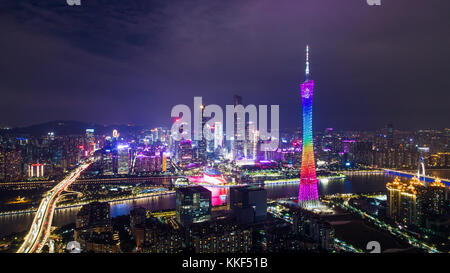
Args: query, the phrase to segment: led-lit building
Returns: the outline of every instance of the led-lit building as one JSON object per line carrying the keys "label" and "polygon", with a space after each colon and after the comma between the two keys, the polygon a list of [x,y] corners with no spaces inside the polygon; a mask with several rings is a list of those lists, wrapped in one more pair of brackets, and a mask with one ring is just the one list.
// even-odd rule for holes
{"label": "led-lit building", "polygon": [[[234,127],[233,148],[233,159],[236,160],[241,158],[244,157],[244,147],[245,141],[243,140],[238,140],[243,137],[245,136],[241,136],[241,132],[238,131],[239,125],[240,125],[245,122],[245,117],[244,115],[244,120],[236,113],[234,113]],[[238,105],[242,105],[242,97],[238,95],[234,95],[234,104],[235,108]]]}
{"label": "led-lit building", "polygon": [[182,140],[181,139],[180,144],[179,161],[182,166],[186,166],[192,162],[193,155],[192,142],[189,140]]}
{"label": "led-lit building", "polygon": [[216,169],[210,168],[205,168],[203,172],[203,181],[212,185],[221,185],[226,184],[226,181],[221,172]]}
{"label": "led-lit building", "polygon": [[257,160],[258,151],[259,143],[259,132],[257,128],[256,124],[251,121],[247,123],[248,130],[246,130],[245,151],[245,155],[244,153],[245,158],[256,160]]}
{"label": "led-lit building", "polygon": [[96,146],[94,134],[95,130],[93,129],[86,129],[86,142],[85,147],[88,154],[92,154],[96,149]]}
{"label": "led-lit building", "polygon": [[408,182],[410,183],[402,183],[397,176],[394,181],[387,184],[387,202],[388,206],[387,215],[394,220],[407,225],[410,224],[418,226],[424,225],[428,217],[439,216],[445,215],[447,212],[446,204],[447,198],[447,190],[445,185],[438,180],[431,183],[425,183],[420,181],[415,177]]}
{"label": "led-lit building", "polygon": [[166,172],[168,167],[168,158],[170,158],[170,153],[168,152],[163,152],[162,163],[162,172]]}
{"label": "led-lit building", "polygon": [[223,146],[223,126],[222,122],[215,122],[214,127],[214,150],[218,150],[216,149]]}
{"label": "led-lit building", "polygon": [[117,174],[129,174],[130,168],[130,148],[128,144],[120,144],[118,145],[117,146]]}
{"label": "led-lit building", "polygon": [[422,218],[421,202],[418,202],[417,196],[418,192],[415,186],[422,186],[420,182],[416,179],[412,179],[412,183],[402,183],[397,176],[394,181],[386,184],[387,192],[387,196],[388,206],[387,215],[396,221],[400,222],[404,224],[409,224],[420,225]]}
{"label": "led-lit building", "polygon": [[301,93],[303,113],[303,138],[301,174],[298,201],[300,206],[307,208],[313,208],[319,205],[318,197],[318,193],[313,144],[312,125],[312,111],[313,93],[314,81],[310,79],[309,60],[309,48],[307,45],[306,50],[306,78],[305,82],[301,84]]}
{"label": "led-lit building", "polygon": [[118,139],[120,135],[118,131],[119,130],[114,129],[112,135],[112,136],[114,139]]}
{"label": "led-lit building", "polygon": [[109,149],[105,149],[102,154],[101,156],[102,174],[107,175],[113,175],[114,173],[114,161],[117,165],[117,155],[113,150]]}
{"label": "led-lit building", "polygon": [[28,164],[28,177],[31,178],[35,177],[37,178],[44,177],[44,164],[40,163],[36,163],[34,164]]}
{"label": "led-lit building", "polygon": [[198,140],[198,144],[197,151],[198,156],[197,161],[201,163],[206,163],[207,157],[207,140],[205,136],[203,134],[203,129],[204,129],[206,125],[207,119],[204,115],[204,111],[205,107],[204,105],[201,105],[202,117],[201,124],[202,136],[201,140]]}

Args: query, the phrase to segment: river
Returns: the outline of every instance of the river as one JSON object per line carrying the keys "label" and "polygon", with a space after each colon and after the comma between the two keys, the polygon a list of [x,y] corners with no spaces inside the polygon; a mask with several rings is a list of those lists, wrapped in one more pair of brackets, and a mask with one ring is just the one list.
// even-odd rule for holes
{"label": "river", "polygon": [[[369,175],[352,175],[340,180],[331,180],[328,182],[319,182],[319,195],[325,195],[339,193],[384,192],[386,183],[393,180],[393,176],[385,174],[371,174]],[[114,217],[128,214],[133,207],[140,206],[152,211],[171,209],[175,209],[175,194],[166,195],[143,198],[134,200],[115,202],[110,202],[110,216]],[[14,232],[26,231],[31,225],[34,215],[34,214],[16,215],[0,216],[0,237]],[[268,197],[269,199],[295,197],[298,195],[298,183],[291,184],[271,185],[266,186]],[[74,222],[79,208],[56,210],[53,221],[53,226],[60,226]],[[218,205],[228,200],[228,190],[225,188],[209,188],[212,192],[212,201],[213,205]],[[430,170],[426,173],[444,178],[450,178],[450,170]],[[406,180],[402,176],[401,180]]]}

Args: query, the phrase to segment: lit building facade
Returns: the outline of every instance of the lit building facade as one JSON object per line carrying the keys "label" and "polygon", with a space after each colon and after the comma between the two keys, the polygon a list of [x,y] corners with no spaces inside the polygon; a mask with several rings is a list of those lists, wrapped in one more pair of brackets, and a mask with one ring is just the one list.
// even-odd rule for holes
{"label": "lit building facade", "polygon": [[118,145],[117,146],[117,173],[120,174],[129,174],[130,168],[130,152],[129,154],[130,149],[128,145],[129,144],[120,144]]}
{"label": "lit building facade", "polygon": [[37,163],[35,164],[29,164],[28,167],[28,177],[30,178],[35,177],[37,178],[44,177],[44,164]]}
{"label": "lit building facade", "polygon": [[313,91],[314,84],[313,80],[309,79],[310,74],[309,69],[309,48],[307,45],[306,52],[306,81],[301,84],[301,91],[303,114],[303,131],[302,154],[301,176],[300,181],[298,202],[300,206],[307,208],[312,208],[318,206],[319,203],[318,198],[318,193],[313,144],[312,125],[312,113]]}
{"label": "lit building facade", "polygon": [[203,134],[203,129],[204,129],[206,125],[207,119],[204,115],[204,111],[205,107],[204,105],[201,106],[202,116],[201,123],[202,137],[197,143],[198,156],[197,160],[201,163],[206,163],[207,157],[207,140],[205,136]]}
{"label": "lit building facade", "polygon": [[407,225],[423,226],[425,224],[427,217],[442,216],[446,214],[446,209],[447,193],[446,186],[438,180],[431,183],[424,183],[420,181],[415,177],[408,182],[410,183],[402,183],[397,176],[394,181],[387,184],[387,216],[400,223]]}
{"label": "lit building facade", "polygon": [[[244,157],[244,149],[245,141],[243,140],[239,140],[244,137],[242,135],[241,137],[241,132],[239,132],[238,128],[240,128],[240,125],[245,122],[245,117],[244,115],[244,120],[236,113],[234,113],[234,127],[233,148],[233,159],[236,160],[240,159],[240,158]],[[234,95],[234,104],[235,108],[238,105],[242,105],[242,97],[238,95]]]}
{"label": "lit building facade", "polygon": [[215,122],[214,127],[214,149],[215,151],[218,147],[222,147],[223,145],[223,126],[222,122]]}
{"label": "lit building facade", "polygon": [[211,220],[211,211],[212,207],[211,198],[211,193],[212,192],[201,186],[194,186],[196,187],[177,188],[176,193],[176,216],[177,220],[181,225],[186,226],[196,223]]}
{"label": "lit building facade", "polygon": [[193,154],[192,143],[190,140],[181,140],[180,144],[180,148],[179,159],[180,163],[183,167],[188,165],[188,164],[192,162],[193,158]]}

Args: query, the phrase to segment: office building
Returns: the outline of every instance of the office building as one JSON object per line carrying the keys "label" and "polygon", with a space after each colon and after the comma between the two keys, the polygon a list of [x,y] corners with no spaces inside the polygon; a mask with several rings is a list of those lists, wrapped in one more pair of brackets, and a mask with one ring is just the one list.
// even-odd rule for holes
{"label": "office building", "polygon": [[264,188],[256,187],[231,187],[230,190],[230,208],[232,212],[238,223],[243,224],[251,224],[265,221],[267,217],[267,192]]}
{"label": "office building", "polygon": [[176,193],[176,216],[177,220],[181,225],[186,226],[196,223],[211,220],[211,210],[212,206],[211,199],[211,193],[212,192],[201,186],[196,186],[194,187],[177,188]]}

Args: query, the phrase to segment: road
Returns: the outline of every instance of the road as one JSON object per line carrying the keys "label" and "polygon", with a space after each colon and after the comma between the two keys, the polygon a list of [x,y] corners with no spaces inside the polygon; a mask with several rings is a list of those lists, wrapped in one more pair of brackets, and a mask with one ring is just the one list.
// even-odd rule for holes
{"label": "road", "polygon": [[70,173],[59,183],[49,191],[45,193],[34,218],[29,232],[26,236],[24,242],[16,253],[27,253],[40,252],[45,244],[50,234],[50,230],[54,212],[58,201],[61,196],[61,193],[78,178],[81,173],[93,163],[93,159],[88,159]]}
{"label": "road", "polygon": [[[406,175],[412,177],[416,176],[417,178],[417,173],[405,171],[389,169],[382,169],[386,172],[394,174],[401,174]],[[424,177],[427,182],[432,182],[438,179],[438,177],[435,177],[427,175],[423,176],[421,173],[420,178],[420,180],[423,181],[424,179]],[[450,186],[450,180],[442,178],[439,178],[441,181],[443,183],[447,186]]]}

